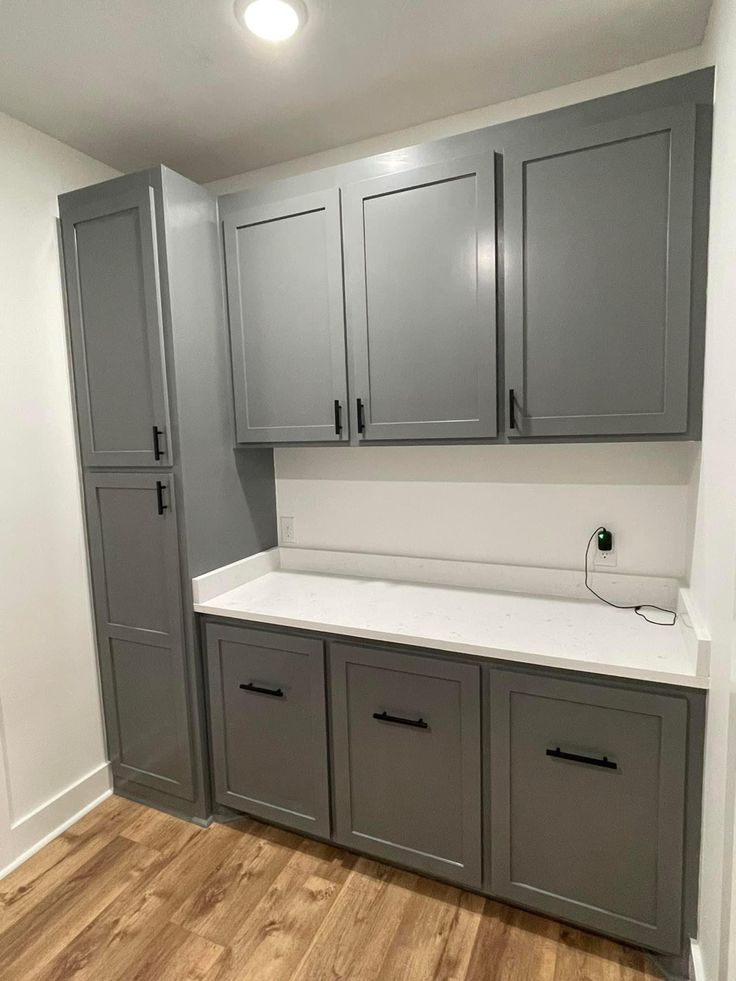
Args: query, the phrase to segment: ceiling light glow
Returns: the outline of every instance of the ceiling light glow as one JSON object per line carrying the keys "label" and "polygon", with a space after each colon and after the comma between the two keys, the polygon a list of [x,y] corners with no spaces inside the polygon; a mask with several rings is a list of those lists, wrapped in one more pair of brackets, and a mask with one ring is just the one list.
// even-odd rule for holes
{"label": "ceiling light glow", "polygon": [[306,10],[300,0],[244,0],[240,0],[236,4],[236,16],[254,35],[271,42],[278,42],[288,39],[301,27],[306,17]]}

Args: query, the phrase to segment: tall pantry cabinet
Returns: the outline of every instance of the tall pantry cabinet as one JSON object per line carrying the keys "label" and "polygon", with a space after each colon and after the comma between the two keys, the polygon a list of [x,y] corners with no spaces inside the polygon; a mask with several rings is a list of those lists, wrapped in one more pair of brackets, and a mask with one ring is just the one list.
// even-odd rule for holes
{"label": "tall pantry cabinet", "polygon": [[276,529],[272,450],[234,448],[227,338],[222,328],[224,312],[215,200],[205,190],[162,166],[63,195],[59,200],[73,372],[99,656],[108,746],[116,792],[202,820],[210,814],[203,690],[197,632],[191,597],[191,577],[276,544]]}

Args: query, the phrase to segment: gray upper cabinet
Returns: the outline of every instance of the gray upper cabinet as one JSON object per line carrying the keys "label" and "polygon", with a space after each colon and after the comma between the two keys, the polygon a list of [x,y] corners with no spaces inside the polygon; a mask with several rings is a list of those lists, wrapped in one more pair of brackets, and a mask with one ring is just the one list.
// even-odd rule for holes
{"label": "gray upper cabinet", "polygon": [[339,190],[327,189],[273,204],[261,205],[227,213],[223,219],[223,228],[233,372],[237,441],[241,443],[316,442],[346,440],[348,435],[347,398]]}
{"label": "gray upper cabinet", "polygon": [[690,341],[695,121],[694,105],[660,109],[591,127],[568,127],[559,135],[509,149],[504,155],[505,322],[508,435],[516,437],[575,436],[684,433],[688,425],[688,380]]}
{"label": "gray upper cabinet", "polygon": [[72,351],[82,459],[85,466],[134,467],[171,465],[170,431],[166,387],[154,209],[154,188],[138,185],[125,192],[83,203],[63,197],[60,206]]}
{"label": "gray upper cabinet", "polygon": [[480,679],[479,666],[334,642],[330,648],[336,840],[344,845],[477,889],[481,884]]}
{"label": "gray upper cabinet", "polygon": [[688,703],[684,697],[496,669],[491,672],[490,698],[491,743],[489,778],[491,782],[490,891],[499,898],[656,950],[678,954],[682,931],[685,793],[687,766]]}
{"label": "gray upper cabinet", "polygon": [[354,421],[361,440],[485,438],[496,436],[495,227],[494,160],[492,152],[476,157],[458,159],[352,184],[344,192],[346,305],[354,371]]}
{"label": "gray upper cabinet", "polygon": [[89,472],[85,481],[90,554],[109,752],[117,787],[132,782],[187,800],[194,799],[182,627],[181,588],[173,478],[170,474]]}
{"label": "gray upper cabinet", "polygon": [[207,655],[209,675],[213,763],[217,801],[221,803],[312,834],[330,836],[326,708],[323,641],[317,639],[292,636],[240,626],[228,626],[207,624]]}

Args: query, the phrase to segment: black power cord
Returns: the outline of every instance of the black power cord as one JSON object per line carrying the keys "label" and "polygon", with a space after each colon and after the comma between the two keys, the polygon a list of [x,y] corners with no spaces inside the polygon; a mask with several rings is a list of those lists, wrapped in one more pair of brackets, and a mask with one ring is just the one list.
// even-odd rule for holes
{"label": "black power cord", "polygon": [[[586,589],[594,595],[597,599],[614,608],[622,610],[632,610],[650,624],[665,626],[674,626],[678,617],[677,612],[651,604],[629,605],[618,604],[601,596],[589,585],[588,578],[589,574],[588,569],[589,550],[592,542],[599,532],[607,530],[600,525],[591,535],[586,547],[584,562],[585,584]],[[673,619],[667,622],[650,619],[643,610],[655,610],[670,615]]]}

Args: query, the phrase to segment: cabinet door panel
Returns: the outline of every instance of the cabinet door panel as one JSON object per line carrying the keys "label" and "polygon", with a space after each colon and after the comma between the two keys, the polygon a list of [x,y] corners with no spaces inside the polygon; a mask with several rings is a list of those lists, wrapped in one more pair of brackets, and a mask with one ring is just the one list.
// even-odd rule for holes
{"label": "cabinet door panel", "polygon": [[477,888],[480,884],[480,759],[479,670],[476,666],[413,656],[395,651],[379,652],[351,645],[333,644],[330,651],[333,704],[336,839],[345,845]]}
{"label": "cabinet door panel", "polygon": [[[62,208],[62,225],[74,371],[83,462],[90,466],[164,466],[170,463],[170,444],[154,215],[153,189],[149,187],[74,208]],[[154,442],[154,426],[159,430],[157,454]]]}
{"label": "cabinet door panel", "polygon": [[207,648],[216,793],[219,802],[263,818],[326,837],[330,834],[323,642],[316,640],[287,636],[248,628],[207,624]]}
{"label": "cabinet door panel", "polygon": [[500,897],[654,949],[676,954],[680,946],[687,724],[687,705],[685,699],[499,670],[491,671],[491,891]]}
{"label": "cabinet door panel", "polygon": [[88,473],[85,480],[91,565],[109,753],[117,783],[139,783],[190,800],[194,799],[182,620],[181,589],[175,504],[172,474]]}
{"label": "cabinet door panel", "polygon": [[364,402],[364,439],[421,439],[487,437],[496,436],[495,289],[495,206],[493,156],[465,159],[362,182],[348,187],[345,193],[347,311],[355,369],[356,396]]}
{"label": "cabinet door panel", "polygon": [[579,128],[562,137],[510,150],[505,158],[504,231],[506,254],[506,342],[507,386],[513,391],[515,423],[507,428],[510,436],[612,435],[683,432],[687,429],[694,134],[693,107],[661,110],[589,128]]}
{"label": "cabinet door panel", "polygon": [[[238,442],[335,441],[347,438],[347,392],[344,329],[339,191],[330,190],[226,215],[223,221]],[[345,417],[342,427],[336,426],[336,410]]]}

